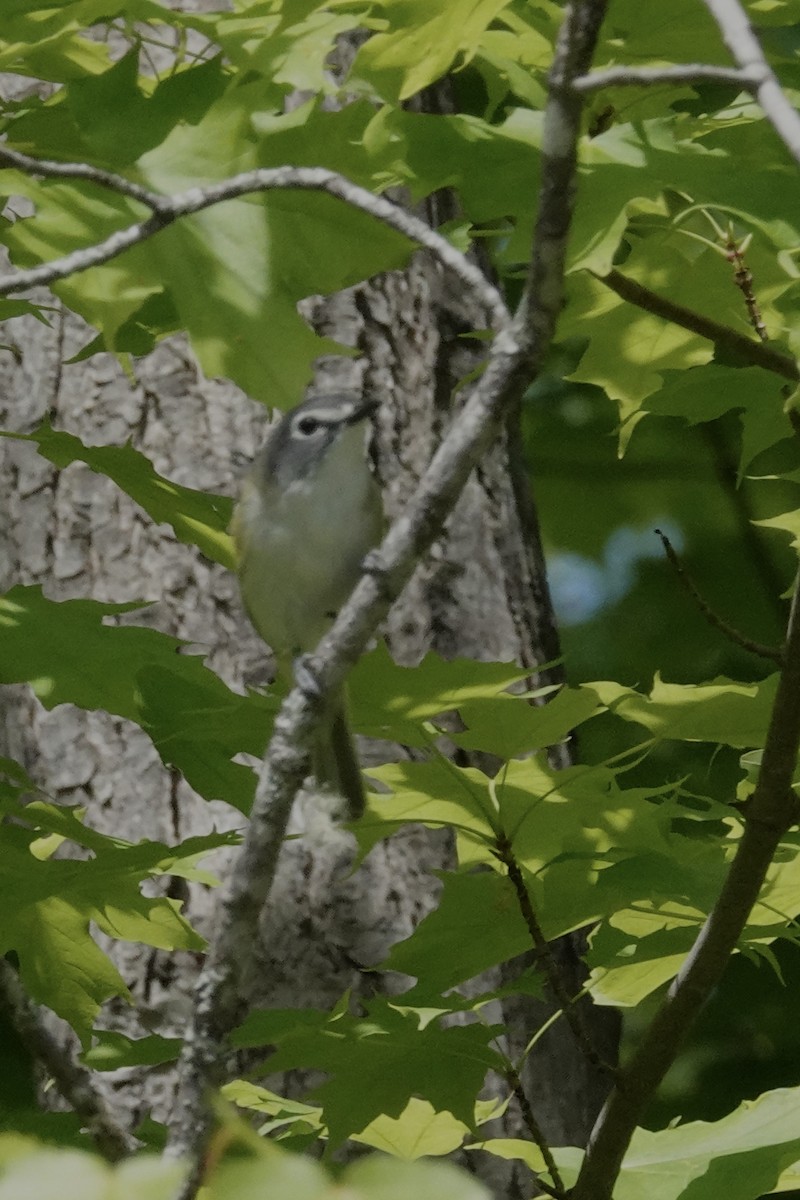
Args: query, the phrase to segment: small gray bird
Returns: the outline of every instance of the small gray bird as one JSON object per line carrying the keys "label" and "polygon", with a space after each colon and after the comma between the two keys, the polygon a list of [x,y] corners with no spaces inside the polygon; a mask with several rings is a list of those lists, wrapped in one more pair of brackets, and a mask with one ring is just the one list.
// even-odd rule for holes
{"label": "small gray bird", "polygon": [[[368,419],[378,404],[358,396],[337,394],[310,397],[274,425],[242,486],[231,529],[237,550],[242,597],[254,627],[274,652],[279,674],[288,676],[294,656],[314,649],[358,580],[365,555],[381,539],[383,520],[380,492],[367,458]],[[332,698],[313,757],[314,776],[320,785],[328,785],[346,799],[351,819],[363,814],[365,800],[361,773],[346,718],[344,694]]]}

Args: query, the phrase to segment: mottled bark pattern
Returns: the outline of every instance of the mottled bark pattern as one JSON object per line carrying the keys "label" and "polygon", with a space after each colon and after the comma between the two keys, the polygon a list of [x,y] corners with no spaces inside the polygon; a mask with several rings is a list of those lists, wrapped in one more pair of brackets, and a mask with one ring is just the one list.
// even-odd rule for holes
{"label": "mottled bark pattern", "polygon": [[[56,471],[23,442],[0,441],[0,486],[6,517],[0,528],[0,585],[39,582],[53,599],[83,596],[116,601],[147,599],[154,604],[129,618],[186,638],[233,687],[266,675],[269,660],[242,613],[234,578],[148,520],[113,484],[79,465]],[[6,427],[26,432],[44,416],[87,441],[120,444],[130,438],[164,475],[190,486],[231,493],[241,460],[251,458],[263,434],[266,413],[227,383],[203,380],[183,342],[174,339],[133,365],[132,381],[108,355],[62,366],[92,336],[76,319],[57,311],[50,329],[27,317],[10,323],[0,338],[0,417]],[[346,988],[369,993],[377,979],[368,970],[430,910],[439,888],[430,870],[452,863],[448,837],[413,827],[377,847],[359,871],[351,875],[352,840],[309,795],[297,804],[293,831],[303,835],[287,844],[273,897],[263,918],[261,942],[252,948],[252,1002],[276,1006],[331,1005]],[[387,640],[398,662],[413,664],[431,647],[443,655],[518,661],[533,668],[558,652],[533,511],[513,423],[506,444],[497,446],[470,481],[446,531],[397,602],[387,623]],[[318,391],[358,387],[382,400],[373,450],[389,516],[401,509],[460,403],[455,384],[474,366],[477,349],[461,336],[481,321],[421,254],[405,273],[388,275],[329,300],[312,299],[302,307],[317,329],[360,351],[360,357],[321,360],[314,384]],[[4,691],[4,751],[18,757],[47,792],[58,800],[86,805],[95,827],[132,839],[157,837],[168,842],[241,820],[223,805],[208,805],[162,765],[145,734],[130,723],[65,707],[48,714],[22,687]],[[528,1095],[554,1145],[583,1140],[605,1085],[591,1072],[562,1021],[541,1042],[525,1076]],[[106,1020],[134,1035],[153,1028],[168,1034],[182,1031],[197,963],[191,955],[169,956],[118,943],[110,948],[135,996],[135,1009],[112,1005]],[[170,1074],[155,1072],[144,1078],[125,1076],[113,1081],[130,1114],[164,1116],[173,1093]],[[521,999],[506,1010],[510,1047],[519,1052],[542,1017],[540,1009]],[[503,1194],[530,1193],[528,1173],[487,1157],[485,1174]],[[190,913],[202,930],[211,919],[214,895],[198,887],[191,892]],[[513,1107],[504,1124],[509,1135],[527,1136]],[[579,977],[571,960],[570,990],[578,990]],[[601,1022],[596,1041],[614,1042]],[[295,1078],[284,1085],[295,1092],[304,1081]]]}
{"label": "mottled bark pattern", "polygon": [[[144,600],[152,605],[124,619],[183,637],[231,682],[241,678],[246,663],[264,655],[241,616],[235,579],[154,524],[108,480],[78,463],[59,471],[38,456],[31,444],[3,439],[0,443],[0,488],[5,516],[0,547],[0,588],[18,583],[39,584],[54,601],[83,596],[108,601]],[[190,353],[176,340],[135,365],[133,383],[110,356],[100,355],[76,365],[61,365],[91,339],[92,332],[73,317],[57,309],[50,329],[26,316],[5,325],[0,340],[8,349],[0,352],[0,421],[3,427],[27,433],[45,417],[88,442],[122,444],[128,439],[150,456],[159,472],[190,486],[230,492],[233,480],[232,451],[241,446],[253,448],[260,437],[261,413],[231,386],[202,380]],[[163,765],[149,739],[135,724],[101,713],[86,713],[67,705],[47,712],[24,687],[2,688],[4,751],[19,759],[48,795],[61,802],[86,806],[93,827],[133,840],[148,838],[174,843],[190,835],[239,824],[242,819],[225,805],[205,803]],[[111,951],[137,1002],[136,1012],[122,1005],[108,1019],[131,1033],[143,1026],[181,1032],[196,965],[193,955],[178,955],[173,962],[143,947],[117,942]],[[119,1083],[119,1103],[136,1109],[164,1091],[165,1077],[156,1075],[143,1092],[126,1075]],[[214,899],[206,889],[196,889],[192,907],[202,926]],[[183,885],[177,880],[171,894],[180,895]]]}
{"label": "mottled bark pattern", "polygon": [[[24,443],[4,441],[0,446],[7,514],[2,533],[2,583],[39,582],[55,600],[79,595],[117,601],[145,598],[155,603],[131,618],[188,639],[232,685],[265,674],[267,657],[242,615],[234,579],[151,523],[113,484],[79,465],[57,472]],[[8,325],[3,340],[15,348],[2,354],[5,425],[26,432],[44,416],[88,441],[120,444],[130,437],[165,475],[191,486],[231,492],[241,457],[250,458],[262,436],[264,413],[229,385],[202,379],[187,348],[175,340],[135,364],[132,383],[109,356],[61,366],[91,336],[75,319],[58,312],[50,330],[26,317]],[[437,886],[428,871],[450,862],[448,839],[415,828],[378,847],[358,874],[349,874],[351,842],[310,797],[302,797],[295,822],[306,836],[288,844],[273,901],[264,917],[262,942],[253,952],[254,1000],[272,1005],[332,1004],[347,987],[371,989],[375,977],[359,969],[379,961],[393,942],[407,935],[435,900]],[[360,387],[381,398],[375,454],[390,516],[402,506],[458,405],[451,384],[471,366],[461,338],[469,318],[453,303],[436,271],[419,256],[405,274],[387,276],[331,300],[306,303],[315,326],[362,350],[362,358],[321,361],[316,388]],[[551,657],[540,650],[538,628],[548,630],[546,605],[541,620],[532,596],[530,555],[518,522],[505,448],[497,447],[472,479],[440,542],[405,591],[389,619],[387,637],[398,662],[413,663],[430,647],[445,655],[534,662]],[[22,689],[8,689],[4,702],[6,750],[20,758],[48,793],[65,802],[86,804],[98,829],[171,841],[238,819],[221,805],[208,805],[163,767],[145,734],[130,723],[65,707],[48,714]],[[167,956],[119,944],[111,949],[137,1000],[138,1014],[116,1005],[108,1020],[130,1031],[132,1018],[166,1032],[180,1032],[196,965],[191,955]],[[567,1035],[550,1033],[530,1090],[555,1142],[575,1141],[586,1131],[586,1067]],[[119,1079],[119,1098],[137,1113],[154,1104],[157,1116],[172,1095],[169,1075],[158,1074],[140,1083]],[[214,896],[195,888],[190,911],[201,926],[207,925]],[[531,1011],[518,1004],[520,1036],[529,1036]]]}
{"label": "mottled bark pattern", "polygon": [[[548,683],[560,678],[558,670],[537,674],[536,667],[559,656],[559,646],[544,568],[538,523],[527,471],[521,457],[518,429],[512,414],[505,443],[497,445],[471,479],[440,540],[396,603],[387,623],[387,637],[396,661],[413,664],[430,648],[447,657],[516,661],[532,668],[532,683]],[[480,350],[463,337],[479,320],[421,255],[402,276],[385,276],[347,294],[309,307],[309,315],[319,332],[343,335],[365,353],[362,365],[339,359],[333,367],[336,385],[357,385],[384,402],[377,419],[376,456],[389,516],[403,506],[448,422],[457,419],[460,395],[455,385],[475,367]],[[584,1143],[608,1088],[607,1076],[589,1065],[564,1020],[556,1022],[527,1059],[524,1084],[537,1117],[553,1145]],[[553,1002],[520,997],[503,1006],[511,1057],[520,1057],[532,1034],[553,1011]],[[618,1033],[617,1014],[611,1010],[595,1010],[587,1002],[581,1007],[593,1042],[604,1061],[615,1062]],[[583,941],[577,934],[555,947],[555,958],[570,994],[579,992],[584,979],[579,956]],[[486,1158],[480,1172],[500,1192],[529,1190],[528,1172]],[[530,1137],[513,1105],[502,1122],[506,1136]],[[555,765],[568,765],[569,747],[557,747],[553,754]],[[522,961],[503,970],[506,981],[529,964]]]}

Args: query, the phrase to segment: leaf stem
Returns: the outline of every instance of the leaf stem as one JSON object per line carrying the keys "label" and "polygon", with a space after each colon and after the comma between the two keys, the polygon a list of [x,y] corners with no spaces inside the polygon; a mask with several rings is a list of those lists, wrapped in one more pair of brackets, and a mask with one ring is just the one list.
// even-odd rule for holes
{"label": "leaf stem", "polygon": [[554,1186],[548,1185],[537,1172],[536,1183],[540,1190],[556,1200],[565,1200],[567,1192],[551,1150],[543,1131],[536,1118],[523,1086],[520,1076],[512,1063],[508,1061],[505,1071],[506,1079],[517,1101],[523,1121],[530,1134],[533,1141],[541,1153]]}
{"label": "leaf stem", "polygon": [[727,639],[744,650],[774,662],[780,667],[783,665],[783,651],[751,639],[726,622],[708,605],[679,559],[668,538],[659,528],[654,531],[661,541],[668,560],[685,590],[695,603],[705,619]]}
{"label": "leaf stem", "polygon": [[511,842],[502,836],[495,845],[495,853],[506,868],[517,898],[517,902],[530,936],[536,958],[542,966],[548,983],[579,1046],[590,1064],[612,1076],[615,1069],[605,1062],[592,1043],[581,1012],[567,990],[558,969],[549,943],[543,931],[526,886],[521,868],[514,855]]}

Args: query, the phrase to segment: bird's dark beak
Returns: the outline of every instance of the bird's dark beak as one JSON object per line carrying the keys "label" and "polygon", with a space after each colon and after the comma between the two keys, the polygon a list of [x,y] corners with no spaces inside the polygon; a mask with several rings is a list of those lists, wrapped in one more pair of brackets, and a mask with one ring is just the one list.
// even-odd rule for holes
{"label": "bird's dark beak", "polygon": [[372,416],[380,406],[380,402],[377,399],[364,397],[354,409],[347,422],[350,425],[356,424]]}

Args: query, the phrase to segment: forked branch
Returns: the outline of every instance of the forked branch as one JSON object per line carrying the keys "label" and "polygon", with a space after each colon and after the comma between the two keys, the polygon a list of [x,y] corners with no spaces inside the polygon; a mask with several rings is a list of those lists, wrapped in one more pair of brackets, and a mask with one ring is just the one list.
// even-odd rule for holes
{"label": "forked branch", "polygon": [[784,92],[776,75],[769,65],[740,0],[703,0],[706,6],[716,22],[726,46],[734,60],[742,71],[760,78],[754,89],[754,95],[774,129],[796,162],[800,165],[800,115]]}
{"label": "forked branch", "polygon": [[365,213],[427,249],[443,267],[461,280],[487,312],[490,327],[496,332],[507,327],[510,317],[500,293],[474,264],[419,218],[380,196],[375,195],[328,169],[284,167],[252,170],[207,187],[196,187],[172,196],[155,193],[114,174],[82,163],[61,163],[39,160],[0,146],[0,163],[46,177],[85,180],[128,197],[152,210],[150,216],[114,233],[102,241],[38,266],[0,276],[0,295],[14,294],[39,285],[46,285],[111,261],[125,251],[145,241],[179,219],[245,195],[276,190],[306,190],[326,193]]}

